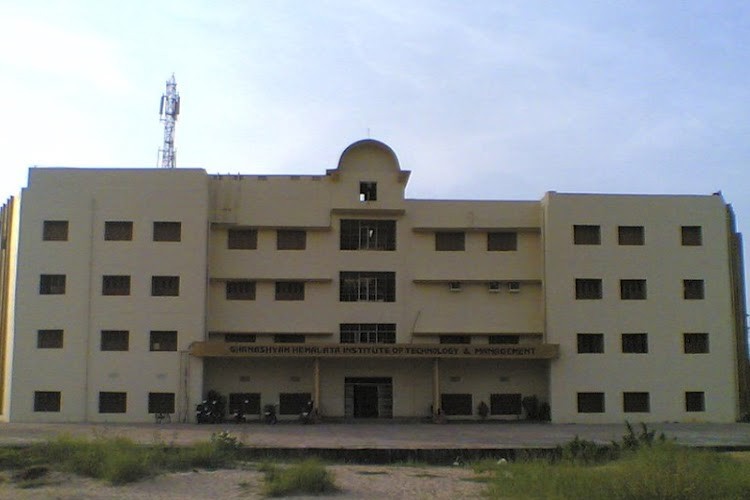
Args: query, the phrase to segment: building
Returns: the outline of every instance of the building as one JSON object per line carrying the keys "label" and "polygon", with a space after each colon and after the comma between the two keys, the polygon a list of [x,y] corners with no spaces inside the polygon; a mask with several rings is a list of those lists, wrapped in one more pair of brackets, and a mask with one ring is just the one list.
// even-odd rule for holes
{"label": "building", "polygon": [[405,199],[408,175],[388,145],[365,139],[346,148],[336,168],[318,176],[208,175],[201,169],[30,169],[28,186],[2,208],[0,356],[2,419],[25,422],[153,422],[153,413],[168,413],[180,421],[193,421],[195,406],[211,388],[229,396],[230,407],[245,400],[252,415],[275,403],[282,418],[294,418],[310,399],[324,418],[425,418],[438,411],[450,419],[479,418],[479,405],[485,402],[491,419],[518,419],[527,416],[522,401],[531,395],[550,406],[552,422],[693,421],[733,422],[748,412],[748,380],[742,252],[731,209],[720,195],[698,196],[599,195],[547,193],[541,201],[449,201]]}

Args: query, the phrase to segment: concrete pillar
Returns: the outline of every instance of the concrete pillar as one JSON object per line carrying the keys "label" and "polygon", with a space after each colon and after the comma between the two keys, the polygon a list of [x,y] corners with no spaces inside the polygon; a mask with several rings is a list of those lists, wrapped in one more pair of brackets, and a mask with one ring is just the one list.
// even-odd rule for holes
{"label": "concrete pillar", "polygon": [[440,398],[440,387],[439,358],[433,358],[433,379],[432,383],[433,391],[433,404],[432,402],[433,415],[437,415],[439,409],[441,405]]}
{"label": "concrete pillar", "polygon": [[313,373],[313,409],[319,413],[320,391],[320,358],[314,358]]}

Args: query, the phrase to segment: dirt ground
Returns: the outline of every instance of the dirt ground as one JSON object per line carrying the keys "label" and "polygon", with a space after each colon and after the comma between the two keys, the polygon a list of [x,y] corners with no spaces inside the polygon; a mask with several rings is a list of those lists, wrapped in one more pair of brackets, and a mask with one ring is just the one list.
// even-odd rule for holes
{"label": "dirt ground", "polygon": [[[214,471],[194,470],[190,472],[164,474],[139,482],[122,486],[111,486],[103,482],[60,473],[51,473],[32,488],[22,488],[6,473],[0,486],[0,499],[28,500],[49,499],[71,500],[88,499],[136,499],[173,500],[190,498],[199,499],[262,499],[263,474],[248,467],[235,469]],[[296,499],[306,498],[329,499],[435,499],[478,498],[483,488],[482,480],[468,467],[332,465],[327,468],[333,474],[335,483],[341,489],[338,493],[326,496],[295,496]]]}

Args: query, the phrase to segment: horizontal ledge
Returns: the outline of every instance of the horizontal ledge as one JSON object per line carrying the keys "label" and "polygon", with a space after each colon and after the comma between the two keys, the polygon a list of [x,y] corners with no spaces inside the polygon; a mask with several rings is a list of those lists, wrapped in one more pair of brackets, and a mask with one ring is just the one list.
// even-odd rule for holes
{"label": "horizontal ledge", "polygon": [[[258,335],[262,335],[269,336],[267,335],[290,336],[296,335],[315,336],[322,336],[333,335],[333,332],[322,331],[320,332],[312,332],[308,331],[302,332],[283,332],[273,331],[269,332],[255,331],[249,331],[245,330],[241,331],[230,331],[223,330],[219,331],[209,331],[208,335],[227,335],[225,334],[233,335],[237,334]],[[251,342],[248,344],[255,344]]]}
{"label": "horizontal ledge", "polygon": [[214,282],[242,281],[263,282],[300,282],[323,283],[328,283],[332,281],[332,278],[320,278],[274,277],[211,277],[209,281]]}
{"label": "horizontal ledge", "polygon": [[360,208],[332,208],[330,213],[337,215],[363,215],[370,216],[374,215],[383,216],[401,216],[405,214],[405,209],[370,208],[362,207]]}
{"label": "horizontal ledge", "polygon": [[524,279],[502,278],[471,279],[453,278],[416,278],[412,280],[415,284],[448,284],[457,282],[464,284],[487,284],[493,282],[504,284],[511,282],[516,282],[522,284],[541,284],[541,279]]}
{"label": "horizontal ledge", "polygon": [[411,228],[415,232],[437,232],[441,231],[450,232],[510,232],[535,233],[540,233],[542,228],[535,226],[524,226],[502,227],[493,226],[491,227],[487,227],[465,226],[457,225],[455,226],[415,226]]}
{"label": "horizontal ledge", "polygon": [[[415,331],[411,333],[414,336],[469,336],[473,337],[484,336],[519,336],[523,337],[542,336],[543,332],[516,332],[518,331],[510,332],[487,331],[481,332],[451,332],[439,331],[441,332],[433,331]],[[488,344],[491,345],[500,345],[498,344]]]}
{"label": "horizontal ledge", "polygon": [[276,230],[295,230],[318,231],[328,231],[332,230],[331,225],[273,225],[251,224],[244,224],[229,222],[223,222],[211,221],[210,223],[212,227],[216,227],[236,229]]}

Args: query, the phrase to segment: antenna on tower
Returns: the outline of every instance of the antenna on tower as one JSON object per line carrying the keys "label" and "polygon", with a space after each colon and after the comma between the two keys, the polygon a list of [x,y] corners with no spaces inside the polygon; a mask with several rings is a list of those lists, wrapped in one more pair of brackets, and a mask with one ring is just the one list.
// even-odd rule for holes
{"label": "antenna on tower", "polygon": [[171,77],[166,83],[166,92],[162,95],[160,103],[160,119],[164,124],[164,140],[163,145],[159,152],[161,158],[160,165],[163,168],[175,168],[176,164],[176,152],[174,148],[174,139],[175,125],[180,109],[180,97],[176,90],[176,81],[173,73]]}

